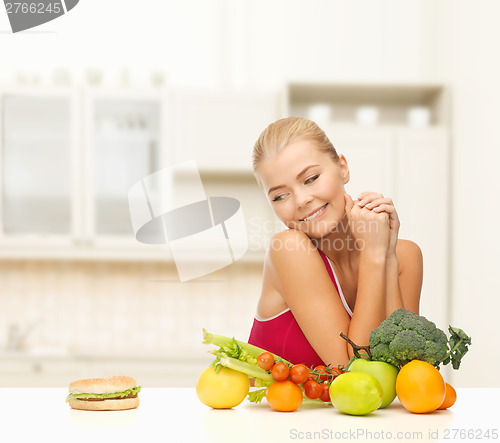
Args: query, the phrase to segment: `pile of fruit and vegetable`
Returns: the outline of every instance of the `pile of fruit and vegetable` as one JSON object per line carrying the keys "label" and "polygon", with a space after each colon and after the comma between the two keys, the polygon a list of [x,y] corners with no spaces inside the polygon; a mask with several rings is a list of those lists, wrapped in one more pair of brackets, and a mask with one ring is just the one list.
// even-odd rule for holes
{"label": "pile of fruit and vegetable", "polygon": [[[458,369],[472,339],[461,329],[449,326],[450,338],[432,322],[423,317],[405,309],[398,309],[369,334],[369,346],[358,346],[342,333],[342,337],[352,346],[354,355],[346,366],[331,367],[327,366],[307,367],[303,364],[294,364],[266,350],[235,339],[208,333],[205,329],[203,343],[215,345],[219,348],[210,352],[217,357],[201,375],[196,386],[197,397],[205,404],[213,408],[231,408],[238,405],[246,399],[256,404],[265,397],[270,407],[278,411],[291,412],[306,404],[322,406],[332,405],[342,413],[354,415],[364,415],[387,406],[397,397],[406,410],[415,413],[426,413],[441,409],[447,409],[456,402],[456,390],[446,382],[439,371],[440,365],[452,364],[453,368]],[[255,387],[251,389],[251,379]]]}

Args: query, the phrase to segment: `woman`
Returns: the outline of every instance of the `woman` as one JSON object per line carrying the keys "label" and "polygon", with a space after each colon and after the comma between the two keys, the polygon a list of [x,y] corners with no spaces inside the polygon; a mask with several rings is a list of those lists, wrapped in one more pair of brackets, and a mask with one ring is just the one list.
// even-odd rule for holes
{"label": "woman", "polygon": [[273,236],[265,258],[262,291],[249,340],[252,344],[266,349],[294,363],[303,363],[309,366],[323,364],[335,366],[347,363],[353,351],[339,333],[343,332],[354,342],[361,345],[368,344],[370,331],[375,328],[396,309],[403,308],[418,313],[422,276],[422,255],[418,246],[409,240],[398,240],[399,220],[392,200],[374,192],[363,192],[355,202],[343,187],[349,182],[350,172],[345,156],[338,155],[328,137],[314,122],[298,117],[290,117],[273,122],[261,134],[254,148],[253,157],[254,174],[278,218],[289,228]]}

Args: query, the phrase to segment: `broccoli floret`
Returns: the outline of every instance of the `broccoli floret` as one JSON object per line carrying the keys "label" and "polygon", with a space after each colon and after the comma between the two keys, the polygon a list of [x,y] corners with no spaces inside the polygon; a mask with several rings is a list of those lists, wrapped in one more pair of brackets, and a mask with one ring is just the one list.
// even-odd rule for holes
{"label": "broccoli floret", "polygon": [[388,343],[380,343],[374,346],[370,346],[371,352],[371,357],[373,360],[373,355],[382,355],[386,357],[386,362],[391,364],[395,366],[399,366],[399,360],[397,360],[391,355]]}
{"label": "broccoli floret", "polygon": [[[449,360],[449,354],[453,352],[453,348],[448,352],[449,343],[445,333],[432,322],[423,317],[405,309],[399,309],[394,312],[375,329],[370,332],[369,343],[373,360],[385,361],[396,366],[402,366],[412,360],[416,359],[425,361],[437,367],[444,361],[445,365]],[[468,340],[466,344],[470,344],[470,338],[463,333]]]}
{"label": "broccoli floret", "polygon": [[408,362],[414,359],[418,359],[420,354],[426,357],[425,352],[425,347],[426,339],[415,331],[407,330],[403,330],[401,333],[397,334],[389,344],[390,354],[403,365]]}
{"label": "broccoli floret", "polygon": [[393,323],[388,323],[384,328],[384,329],[380,331],[376,334],[370,335],[370,340],[369,344],[373,351],[374,346],[381,344],[385,344],[387,347],[394,337],[404,329],[400,325]]}

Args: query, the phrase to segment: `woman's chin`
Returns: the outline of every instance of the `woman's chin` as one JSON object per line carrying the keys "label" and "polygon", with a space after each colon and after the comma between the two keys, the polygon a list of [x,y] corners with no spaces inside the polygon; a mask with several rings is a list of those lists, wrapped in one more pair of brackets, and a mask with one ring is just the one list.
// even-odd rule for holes
{"label": "woman's chin", "polygon": [[343,227],[342,222],[343,217],[339,215],[339,219],[334,219],[333,221],[330,217],[328,220],[324,219],[306,221],[302,220],[289,222],[285,225],[290,229],[295,229],[305,234],[312,239],[320,239],[324,237],[333,233],[337,233],[342,231]]}
{"label": "woman's chin", "polygon": [[339,232],[341,228],[340,222],[334,222],[322,223],[318,223],[314,225],[306,227],[303,227],[303,229],[298,229],[312,239],[320,239],[333,233]]}

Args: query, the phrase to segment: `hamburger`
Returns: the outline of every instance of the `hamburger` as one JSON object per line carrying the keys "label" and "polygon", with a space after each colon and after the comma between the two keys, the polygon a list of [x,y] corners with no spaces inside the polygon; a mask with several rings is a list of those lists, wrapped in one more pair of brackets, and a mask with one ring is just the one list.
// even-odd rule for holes
{"label": "hamburger", "polygon": [[140,402],[138,395],[142,387],[137,385],[135,378],[124,376],[111,376],[113,377],[77,380],[69,384],[69,394],[66,399],[72,409],[99,411],[97,410],[121,410],[132,409],[138,407]]}

